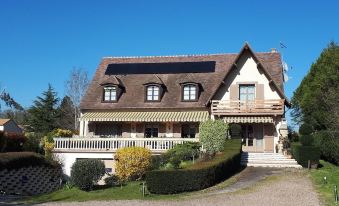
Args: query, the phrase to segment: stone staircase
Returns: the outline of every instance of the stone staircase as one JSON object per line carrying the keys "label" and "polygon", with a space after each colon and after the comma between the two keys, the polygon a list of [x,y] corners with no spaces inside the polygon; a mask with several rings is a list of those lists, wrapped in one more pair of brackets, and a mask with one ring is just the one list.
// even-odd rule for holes
{"label": "stone staircase", "polygon": [[287,158],[287,157],[282,154],[272,153],[255,153],[243,152],[241,158],[241,165],[247,166],[258,167],[270,167],[291,168],[303,168],[298,164],[296,160]]}

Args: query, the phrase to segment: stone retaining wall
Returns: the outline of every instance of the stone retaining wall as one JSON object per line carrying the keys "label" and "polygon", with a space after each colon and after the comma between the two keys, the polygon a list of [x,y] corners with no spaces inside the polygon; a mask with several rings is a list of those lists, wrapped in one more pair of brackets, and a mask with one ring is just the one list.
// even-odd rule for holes
{"label": "stone retaining wall", "polygon": [[6,170],[0,170],[0,191],[6,194],[34,195],[52,192],[60,187],[60,183],[62,176],[62,170],[59,168],[53,168],[42,166],[38,166],[34,167],[27,167],[16,169],[10,170],[4,169]]}

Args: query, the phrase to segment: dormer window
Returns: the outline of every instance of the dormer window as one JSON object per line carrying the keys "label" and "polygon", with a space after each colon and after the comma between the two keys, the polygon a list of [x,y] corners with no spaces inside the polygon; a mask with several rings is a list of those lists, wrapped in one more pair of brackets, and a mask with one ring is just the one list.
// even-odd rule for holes
{"label": "dormer window", "polygon": [[183,90],[182,93],[182,100],[185,101],[197,101],[198,99],[198,84],[192,83],[188,83],[190,84],[183,84],[182,89]]}
{"label": "dormer window", "polygon": [[150,85],[146,87],[146,101],[160,101],[160,86],[156,85]]}
{"label": "dormer window", "polygon": [[117,87],[115,86],[105,86],[104,89],[104,96],[103,101],[108,102],[112,102],[117,101]]}

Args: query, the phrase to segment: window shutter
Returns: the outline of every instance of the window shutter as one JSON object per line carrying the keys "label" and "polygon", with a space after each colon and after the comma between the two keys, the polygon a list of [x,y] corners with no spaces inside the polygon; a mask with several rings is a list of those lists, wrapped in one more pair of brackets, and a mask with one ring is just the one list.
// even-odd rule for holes
{"label": "window shutter", "polygon": [[264,100],[264,84],[257,84],[256,87],[256,99],[259,100]]}
{"label": "window shutter", "polygon": [[239,86],[237,85],[230,85],[230,100],[239,100]]}

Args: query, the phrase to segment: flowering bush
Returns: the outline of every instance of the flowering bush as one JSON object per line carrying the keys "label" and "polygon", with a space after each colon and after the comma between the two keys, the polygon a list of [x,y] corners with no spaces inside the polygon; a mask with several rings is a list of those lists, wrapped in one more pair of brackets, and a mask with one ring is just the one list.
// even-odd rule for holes
{"label": "flowering bush", "polygon": [[150,168],[151,164],[151,151],[148,149],[140,147],[128,147],[117,150],[115,157],[116,163],[116,174],[121,180],[126,181],[130,180],[141,179],[144,175],[146,171]]}
{"label": "flowering bush", "polygon": [[68,130],[66,130],[58,128],[59,129],[55,129],[51,132],[46,135],[43,140],[44,149],[46,158],[52,158],[52,151],[54,147],[54,142],[53,138],[58,137],[72,137],[73,133],[72,131]]}

